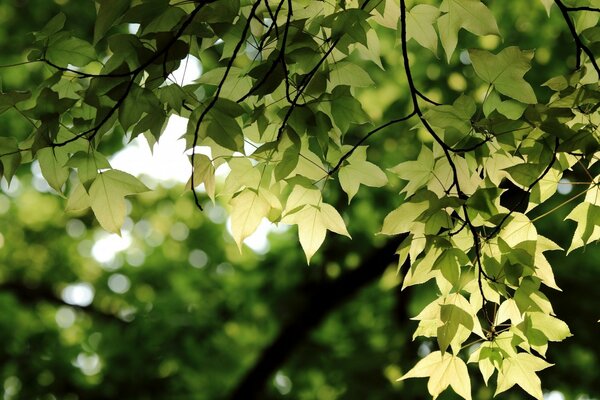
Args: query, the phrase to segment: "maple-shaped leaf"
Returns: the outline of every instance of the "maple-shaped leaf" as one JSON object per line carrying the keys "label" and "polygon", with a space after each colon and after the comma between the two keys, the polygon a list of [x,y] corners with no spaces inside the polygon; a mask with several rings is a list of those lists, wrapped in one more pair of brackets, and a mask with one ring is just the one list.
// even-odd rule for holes
{"label": "maple-shaped leaf", "polygon": [[[195,187],[203,183],[207,194],[214,203],[215,199],[215,169],[210,158],[202,154],[196,154],[194,158],[193,179]],[[191,177],[186,186],[187,188],[191,188]]]}
{"label": "maple-shaped leaf", "polygon": [[577,227],[573,236],[572,242],[567,252],[567,254],[578,248],[600,239],[600,206],[584,201],[576,206],[566,218],[577,222]]}
{"label": "maple-shaped leaf", "polygon": [[346,236],[350,237],[343,219],[337,210],[329,204],[323,203],[321,195],[318,190],[304,187],[300,185],[295,185],[293,190],[288,198],[281,222],[285,224],[294,224],[298,226],[298,230],[300,243],[305,253],[308,263],[324,241],[327,230]]}
{"label": "maple-shaped leaf", "polygon": [[112,169],[98,174],[94,181],[91,185],[89,191],[90,205],[100,225],[107,231],[114,233],[120,234],[120,229],[124,221],[126,213],[125,196],[144,192],[149,190],[146,186],[133,176],[122,171]]}
{"label": "maple-shaped leaf", "polygon": [[270,209],[269,203],[264,197],[260,195],[260,191],[248,188],[246,188],[233,198],[230,203],[232,207],[231,216],[230,214],[232,235],[238,247],[241,251],[243,240],[252,234],[258,227],[263,218],[266,217]]}
{"label": "maple-shaped leaf", "polygon": [[422,377],[429,377],[428,386],[428,390],[435,400],[439,395],[443,391],[449,386],[458,394],[466,400],[471,400],[471,389],[470,380],[466,365],[463,360],[458,357],[447,352],[442,354],[439,350],[431,353],[421,360],[407,373],[397,380],[404,380],[409,378]]}
{"label": "maple-shaped leaf", "polygon": [[524,103],[533,104],[537,102],[536,96],[530,84],[523,79],[524,74],[532,67],[530,63],[533,56],[533,51],[521,51],[517,46],[512,46],[504,49],[496,55],[486,50],[473,49],[469,50],[470,59],[476,73],[481,79],[490,84],[500,93]]}
{"label": "maple-shaped leaf", "polygon": [[406,17],[406,29],[407,39],[414,39],[422,46],[430,50],[437,55],[437,51],[438,37],[433,25],[440,13],[439,9],[431,5],[423,4],[419,4],[409,10]]}
{"label": "maple-shaped leaf", "polygon": [[553,4],[554,4],[554,0],[540,0],[540,1],[543,5],[548,15],[549,16],[550,16],[550,12]]}
{"label": "maple-shaped leaf", "polygon": [[502,361],[502,366],[498,373],[498,377],[496,395],[509,389],[515,385],[519,385],[523,389],[529,394],[539,400],[543,400],[543,393],[541,387],[541,381],[535,373],[553,365],[531,354],[522,352],[506,358]]}
{"label": "maple-shaped leaf", "polygon": [[476,35],[496,35],[500,36],[496,21],[490,10],[480,0],[444,0],[439,9],[445,14],[438,18],[438,27],[440,34],[440,38],[448,60],[449,61],[456,48],[458,41],[458,33],[460,29],[464,29]]}
{"label": "maple-shaped leaf", "polygon": [[350,202],[359,189],[360,184],[372,187],[381,187],[387,183],[387,177],[383,171],[376,165],[370,162],[366,161],[366,146],[361,146],[355,150],[347,160],[348,164],[344,166],[339,170],[338,176],[342,189],[348,194],[348,204]]}
{"label": "maple-shaped leaf", "polygon": [[423,201],[416,203],[408,201],[399,206],[398,208],[392,211],[385,217],[382,228],[380,233],[387,235],[394,235],[406,232],[412,231],[412,226],[416,219],[418,219],[422,213],[429,209],[430,205],[430,201]]}
{"label": "maple-shaped leaf", "polygon": [[69,177],[69,169],[65,165],[69,156],[65,152],[60,149],[54,149],[49,147],[39,150],[37,154],[40,165],[41,173],[51,187],[58,192],[62,194],[62,187]]}
{"label": "maple-shaped leaf", "polygon": [[435,160],[433,153],[427,146],[423,145],[416,161],[407,161],[399,164],[389,170],[408,182],[402,191],[406,193],[407,198],[414,194],[417,190],[426,185],[431,177],[434,168]]}

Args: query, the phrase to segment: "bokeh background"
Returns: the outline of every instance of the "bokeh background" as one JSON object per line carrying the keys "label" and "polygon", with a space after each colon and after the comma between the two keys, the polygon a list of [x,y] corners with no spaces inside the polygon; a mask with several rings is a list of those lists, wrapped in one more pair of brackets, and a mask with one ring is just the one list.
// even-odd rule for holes
{"label": "bokeh background", "polygon": [[[65,201],[48,189],[35,163],[21,168],[10,186],[2,181],[0,197],[0,388],[4,399],[215,399],[230,397],[272,399],[427,399],[426,380],[395,381],[435,345],[431,342],[411,339],[416,323],[410,319],[437,294],[431,285],[401,291],[393,257],[394,243],[375,235],[385,214],[399,203],[400,182],[392,180],[387,188],[361,190],[350,206],[335,185],[328,185],[326,199],[342,211],[354,240],[331,235],[308,267],[293,228],[261,229],[240,254],[227,231],[227,215],[222,205],[207,203],[203,213],[194,208],[192,196],[182,188],[187,176],[164,176],[151,172],[171,166],[172,158],[140,158],[141,149],[128,155],[129,165],[156,191],[130,199],[129,216],[121,237],[101,232],[91,214],[64,215]],[[557,252],[550,256],[561,292],[546,290],[558,316],[569,324],[574,337],[549,347],[548,360],[557,365],[540,373],[547,400],[600,398],[600,248],[592,246],[566,256]],[[532,72],[527,77],[535,87],[575,65],[573,42],[557,10],[548,18],[539,0],[487,2],[497,17],[503,37],[476,39],[461,31],[460,51],[472,46],[495,50],[511,45],[536,50]],[[1,0],[0,5],[0,66],[25,61],[31,34],[61,10],[68,16],[67,27],[83,38],[92,38],[95,10],[93,0]],[[377,123],[406,113],[410,104],[396,39],[391,32],[380,32],[383,69],[365,63],[377,85],[360,93],[361,104]],[[447,104],[464,92],[482,93],[464,52],[449,65],[422,48],[410,46],[415,78],[422,92]],[[418,155],[420,134],[406,125],[383,130],[370,142],[369,156],[385,168]],[[3,90],[32,88],[50,71],[38,63],[0,69]],[[567,248],[574,224],[563,219],[572,207],[569,203],[537,221],[538,231]],[[26,138],[31,128],[21,115],[11,111],[0,114],[0,135]],[[578,185],[564,184],[562,192],[533,213],[542,214],[579,193]],[[477,369],[471,367],[474,399],[491,399],[494,390],[484,386]],[[502,399],[523,399],[524,393],[514,389],[498,397]],[[121,137],[106,146],[123,147]],[[449,389],[440,399],[457,398]],[[540,89],[537,97],[544,100],[550,93]],[[348,139],[361,137],[359,128]],[[171,135],[180,135],[174,122]],[[568,179],[581,180],[576,173]]]}

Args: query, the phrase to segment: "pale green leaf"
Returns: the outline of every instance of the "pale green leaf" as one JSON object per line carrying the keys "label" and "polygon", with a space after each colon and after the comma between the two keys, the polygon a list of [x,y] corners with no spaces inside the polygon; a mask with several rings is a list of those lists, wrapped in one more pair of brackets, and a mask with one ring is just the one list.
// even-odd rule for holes
{"label": "pale green leaf", "polygon": [[255,167],[248,158],[236,157],[230,159],[227,164],[231,170],[226,179],[223,188],[220,192],[220,196],[229,197],[231,196],[240,189],[247,187],[255,188],[259,186],[261,175],[260,170]]}
{"label": "pale green leaf", "polygon": [[329,204],[325,203],[321,203],[319,207],[320,209],[321,217],[326,228],[327,229],[338,234],[350,237],[343,219],[339,213],[334,207]]}
{"label": "pale green leaf", "polygon": [[4,176],[9,185],[18,168],[21,163],[21,154],[16,139],[12,137],[0,137],[0,153],[2,156],[0,159],[0,177]]}
{"label": "pale green leaf", "polygon": [[66,165],[73,168],[76,168],[79,179],[83,186],[88,189],[91,184],[98,174],[98,170],[110,168],[110,165],[107,159],[101,154],[97,152],[79,151],[71,156]]}
{"label": "pale green leaf", "polygon": [[375,84],[366,71],[355,63],[343,61],[335,64],[335,67],[330,72],[329,77],[329,81],[331,88],[342,85],[360,87],[367,87]]}
{"label": "pale green leaf", "polygon": [[494,395],[497,395],[509,389],[516,384],[526,391],[529,394],[539,400],[543,400],[543,393],[541,387],[541,383],[535,372],[540,371],[552,365],[543,360],[528,353],[519,353],[514,356],[505,358],[502,363],[502,367],[498,375],[497,389]]}
{"label": "pale green leaf", "polygon": [[468,51],[474,68],[477,75],[487,83],[491,84],[498,92],[521,102],[529,104],[533,104],[537,102],[536,96],[530,84],[523,79],[524,74],[531,68],[530,63],[534,53],[530,51],[521,51],[518,47],[512,46],[504,49],[496,55],[484,50],[472,49]]}
{"label": "pale green leaf", "polygon": [[406,29],[407,39],[414,39],[422,46],[430,50],[437,55],[437,51],[438,37],[433,25],[440,13],[437,7],[425,4],[418,4],[409,10],[406,15]]}
{"label": "pale green leaf", "polygon": [[409,197],[422,187],[425,186],[431,177],[435,161],[432,151],[426,146],[422,146],[419,156],[416,161],[407,161],[399,164],[389,170],[408,182],[402,191],[405,192],[407,197]]}
{"label": "pale green leaf", "polygon": [[469,358],[468,363],[477,362],[481,373],[487,387],[489,379],[495,370],[502,363],[502,355],[500,349],[494,345],[494,342],[486,341],[479,346],[476,351],[473,352]]}
{"label": "pale green leaf", "polygon": [[90,204],[96,218],[102,227],[108,232],[120,234],[120,229],[124,221],[126,213],[126,206],[124,196],[113,189],[110,180],[106,179],[104,172],[98,176],[91,185],[89,192],[90,198]]}
{"label": "pale green leaf", "polygon": [[600,206],[600,176],[597,176],[592,182],[588,190],[587,191],[585,198],[585,202],[587,202],[591,204],[596,206]]}
{"label": "pale green leaf", "polygon": [[65,209],[65,212],[79,212],[84,210],[90,207],[91,201],[89,196],[84,187],[81,183],[77,183],[71,191],[68,197],[67,202]]}
{"label": "pale green leaf", "polygon": [[[194,157],[194,162],[193,175],[194,185],[197,186],[203,183],[206,192],[209,197],[214,203],[215,199],[215,169],[210,158],[203,154],[196,154]],[[187,188],[191,187],[192,178],[191,177],[186,186]]]}
{"label": "pale green leaf", "polygon": [[230,202],[232,208],[230,217],[231,219],[231,226],[232,236],[241,252],[242,246],[242,242],[256,230],[263,218],[267,216],[270,208],[269,203],[253,189],[244,189],[241,193],[234,197]]}
{"label": "pale green leaf", "polygon": [[124,197],[128,195],[144,192],[149,189],[135,177],[122,171],[114,170],[109,170],[98,174],[90,187],[89,192],[91,207],[98,221],[103,228],[109,232],[120,234],[120,229],[124,221],[126,213],[126,209]]}
{"label": "pale green leaf", "polygon": [[340,214],[330,205],[322,202],[321,195],[318,190],[304,187],[300,185],[295,185],[293,190],[288,198],[281,222],[285,224],[293,224],[298,225],[299,240],[307,258],[308,263],[324,241],[327,230],[349,237],[345,224]]}
{"label": "pale green leaf", "polygon": [[38,151],[37,155],[40,165],[41,173],[51,187],[58,192],[62,194],[62,188],[69,176],[69,169],[65,165],[69,156],[59,149],[45,148]]}
{"label": "pale green leaf", "polygon": [[502,324],[509,319],[513,325],[517,325],[523,321],[523,317],[514,299],[508,299],[501,303],[496,313],[494,323],[497,325]]}
{"label": "pale green leaf", "polygon": [[572,335],[568,326],[565,322],[555,317],[545,313],[539,312],[528,313],[531,319],[532,327],[542,332],[549,341],[561,341],[571,336]]}
{"label": "pale green leaf", "polygon": [[573,236],[572,242],[567,252],[567,254],[576,249],[594,241],[600,240],[600,207],[585,201],[576,206],[565,219],[569,219],[577,222],[577,227]]}
{"label": "pale green leaf", "polygon": [[407,373],[398,380],[402,380],[417,377],[429,377],[428,386],[428,390],[435,400],[449,385],[458,395],[467,400],[471,400],[471,386],[466,364],[458,357],[449,353],[442,354],[439,350],[431,353],[421,360]]}
{"label": "pale green leaf", "polygon": [[[348,164],[340,168],[338,175],[341,187],[348,194],[348,204],[357,192],[361,184],[372,187],[379,187],[384,186],[387,182],[387,177],[383,171],[376,165],[370,162],[366,161],[366,147],[356,149],[354,153],[348,158]],[[360,153],[363,153],[361,157]]]}
{"label": "pale green leaf", "polygon": [[[424,283],[437,276],[441,272],[433,269],[433,263],[440,253],[440,250],[434,248],[425,254],[425,256],[417,260],[415,256],[409,254],[411,258],[411,265],[404,278],[402,284],[403,291],[407,287]],[[414,239],[411,244],[411,250],[415,243]],[[438,321],[439,317],[437,317]]]}
{"label": "pale green leaf", "polygon": [[396,209],[391,212],[385,217],[382,228],[380,233],[387,235],[394,235],[410,231],[413,223],[423,212],[429,208],[430,204],[427,200],[419,203],[405,202]]}
{"label": "pale green leaf", "polygon": [[297,224],[300,243],[305,253],[308,262],[309,264],[312,257],[320,247],[324,240],[326,235],[326,228],[319,209],[315,206],[309,205],[304,208],[300,211],[286,218],[282,219],[282,223],[290,223]]}
{"label": "pale green leaf", "polygon": [[81,39],[74,37],[69,37],[69,38],[51,43],[46,52],[47,59],[55,64],[64,65],[70,64],[79,67],[83,67],[96,59],[96,54],[94,49],[91,44]]}
{"label": "pale green leaf", "polygon": [[540,0],[544,7],[548,15],[549,16],[550,16],[550,12],[553,4],[554,4],[554,0]]}
{"label": "pale green leaf", "polygon": [[294,185],[290,194],[287,199],[286,204],[284,211],[284,215],[291,214],[302,209],[305,205],[314,204],[319,204],[321,201],[321,195],[320,191],[313,187],[305,187],[301,185]]}
{"label": "pale green leaf", "polygon": [[445,14],[438,18],[438,28],[440,33],[440,37],[448,62],[456,48],[458,40],[458,33],[460,29],[465,29],[473,34],[481,36],[488,35],[500,35],[495,18],[489,9],[480,0],[444,0],[439,9]]}
{"label": "pale green leaf", "polygon": [[526,215],[515,212],[505,223],[499,235],[509,246],[514,247],[521,243],[528,241],[536,242],[537,238],[537,232],[533,223]]}

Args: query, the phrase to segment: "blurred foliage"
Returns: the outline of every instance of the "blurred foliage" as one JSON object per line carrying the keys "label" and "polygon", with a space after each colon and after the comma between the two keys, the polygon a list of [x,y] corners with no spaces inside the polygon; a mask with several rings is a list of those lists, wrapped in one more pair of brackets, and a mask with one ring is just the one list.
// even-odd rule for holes
{"label": "blurred foliage", "polygon": [[[64,202],[48,192],[38,171],[20,168],[17,181],[0,196],[0,381],[5,399],[211,399],[227,397],[287,325],[306,329],[285,355],[259,398],[330,399],[426,399],[425,381],[395,382],[433,345],[425,341],[410,341],[416,322],[408,320],[436,295],[432,285],[401,291],[395,265],[390,264],[379,277],[332,308],[322,321],[302,320],[313,293],[359,267],[384,241],[374,235],[386,211],[398,203],[399,181],[393,182],[388,189],[361,191],[343,216],[352,222],[352,240],[333,236],[307,268],[293,230],[270,234],[269,251],[256,253],[247,248],[240,255],[225,227],[225,211],[218,205],[206,204],[203,214],[196,210],[190,195],[180,196],[184,188],[161,189],[135,199],[121,237],[100,231],[90,214],[63,215]],[[598,320],[600,261],[599,249],[590,247],[567,256],[556,254],[552,256],[557,282],[564,292],[548,293],[558,315],[567,322],[576,336],[549,349],[548,360],[557,365],[540,373],[545,391],[559,390],[567,399],[600,398]],[[556,11],[549,21],[539,2],[512,2],[510,7],[499,1],[490,3],[505,36],[502,44],[536,49],[534,86],[565,69],[564,61],[574,64],[570,37]],[[93,1],[8,0],[0,3],[0,65],[23,61],[29,32],[38,29],[61,9],[69,16],[70,27],[83,37],[91,37],[94,17]],[[366,111],[375,119],[404,113],[409,101],[394,36],[381,41],[386,72],[373,67],[370,72],[377,85],[361,92],[360,99]],[[424,68],[415,68],[415,78],[429,97],[448,104],[462,92],[482,90],[471,86],[473,70],[458,62],[442,72],[436,59],[424,49],[415,47],[413,56]],[[388,128],[370,148],[371,160],[388,167],[417,155],[417,129],[399,136],[395,128]],[[3,88],[17,88],[40,79],[43,68],[36,64],[25,67],[0,69]],[[569,243],[568,230],[556,229],[570,209],[564,206],[539,221],[563,248]],[[0,129],[25,137],[28,131],[27,122],[14,113],[0,115]],[[493,393],[478,380],[473,392],[476,399],[490,399]],[[499,39],[486,37],[478,44],[491,50],[500,45]],[[551,200],[543,208],[550,211],[574,193]],[[519,400],[524,394],[511,390],[498,398]],[[330,193],[333,205],[346,202],[340,193]],[[472,38],[466,36],[459,41],[466,46]],[[441,399],[457,398],[447,391]],[[123,248],[113,255],[110,246]]]}

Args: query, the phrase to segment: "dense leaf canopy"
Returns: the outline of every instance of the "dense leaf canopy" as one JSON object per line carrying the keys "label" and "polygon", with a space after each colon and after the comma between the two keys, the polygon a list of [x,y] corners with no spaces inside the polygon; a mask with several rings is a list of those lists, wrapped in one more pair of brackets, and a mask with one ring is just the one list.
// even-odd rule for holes
{"label": "dense leaf canopy", "polygon": [[[344,370],[335,356],[315,372],[299,373],[306,362],[300,355],[288,363],[297,376],[299,398],[377,397],[401,390],[406,398],[422,396],[422,387],[407,378],[427,377],[427,390],[433,398],[448,395],[448,388],[464,399],[485,398],[508,391],[544,398],[540,377],[554,363],[548,345],[573,335],[559,312],[581,306],[558,307],[548,289],[560,290],[552,253],[565,249],[576,256],[600,238],[600,101],[598,53],[600,49],[600,3],[596,0],[546,0],[515,4],[469,0],[418,1],[392,0],[313,1],[175,0],[96,0],[86,6],[70,5],[50,19],[29,28],[36,33],[14,46],[2,68],[0,163],[5,192],[0,207],[16,211],[6,223],[3,279],[5,309],[14,309],[26,345],[15,340],[4,356],[11,361],[35,343],[46,352],[50,341],[62,340],[66,352],[40,356],[40,367],[25,368],[15,361],[5,372],[5,389],[29,398],[46,392],[27,387],[27,379],[35,380],[56,396],[71,394],[85,398],[122,395],[206,398],[262,396],[266,380],[274,373],[274,386],[282,395],[291,391],[291,379],[280,369],[289,354],[304,341],[332,310],[380,275],[380,286],[362,294],[364,301],[321,327],[312,345],[337,347],[336,354],[351,358],[369,348],[369,366],[383,372],[363,386],[351,381],[362,374],[359,368],[326,381],[320,369]],[[169,121],[183,117],[187,126],[181,133],[190,167],[183,198],[167,193],[150,178],[113,167],[116,153],[143,140],[160,146]],[[102,242],[84,227],[96,224],[129,246],[126,270],[113,255],[105,260],[103,269],[92,263],[89,248]],[[295,227],[259,262],[243,245],[264,222]],[[344,346],[345,319],[361,326],[375,325],[368,335]],[[12,304],[16,301],[46,305],[36,329],[27,328],[31,315]],[[140,337],[149,342],[138,358],[134,354],[115,372],[101,366],[118,365]],[[567,378],[557,388],[571,394],[598,390],[581,373],[582,388],[572,388]],[[102,282],[114,293],[99,290],[93,303],[72,302],[72,292],[92,294]],[[215,273],[202,276],[168,264],[205,267],[211,259]],[[149,390],[124,389],[133,368]],[[70,237],[57,234],[66,223],[57,213],[60,196],[71,219],[66,224]],[[298,253],[283,254],[298,242],[311,269],[301,268]],[[578,328],[591,332],[599,315],[588,315]],[[35,253],[33,270],[23,267],[25,250]],[[100,327],[77,317],[75,309],[102,321]],[[230,237],[222,235],[223,207],[228,211]],[[413,330],[421,358],[406,340],[407,330]],[[193,65],[202,72],[193,81],[183,80]],[[14,189],[29,180],[38,191]],[[31,178],[22,166],[33,162]],[[53,315],[59,327],[48,330]],[[198,367],[198,360],[217,365]],[[289,302],[279,302],[290,291]]]}

